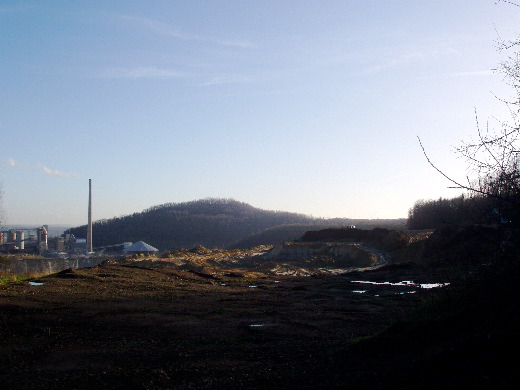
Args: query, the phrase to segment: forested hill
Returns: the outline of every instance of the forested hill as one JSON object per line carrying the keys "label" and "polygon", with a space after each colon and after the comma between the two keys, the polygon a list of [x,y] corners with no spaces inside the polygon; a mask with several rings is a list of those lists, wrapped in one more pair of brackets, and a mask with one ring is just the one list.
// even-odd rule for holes
{"label": "forested hill", "polygon": [[[135,242],[141,240],[162,250],[169,250],[194,247],[200,245],[210,248],[224,248],[232,245],[254,234],[260,233],[267,228],[286,224],[315,223],[316,219],[305,215],[294,213],[262,210],[245,203],[229,199],[205,199],[183,203],[170,203],[152,207],[143,211],[129,215],[96,221],[93,225],[93,245],[97,247],[121,243],[127,241]],[[78,237],[86,237],[87,225],[69,229],[66,233],[71,233]]]}
{"label": "forested hill", "polygon": [[[96,221],[93,225],[93,247],[98,247],[122,243],[126,241],[135,242],[141,240],[161,250],[176,250],[184,248],[188,249],[201,245],[208,248],[226,248],[234,246],[269,244],[278,243],[286,240],[298,238],[307,230],[314,228],[335,227],[355,224],[370,228],[378,226],[394,228],[393,223],[403,224],[403,220],[371,220],[333,219],[314,218],[306,215],[288,212],[263,210],[242,202],[230,199],[209,199],[180,203],[170,203],[152,207],[143,211],[129,215]],[[65,231],[81,238],[86,237],[87,226],[83,225]]]}

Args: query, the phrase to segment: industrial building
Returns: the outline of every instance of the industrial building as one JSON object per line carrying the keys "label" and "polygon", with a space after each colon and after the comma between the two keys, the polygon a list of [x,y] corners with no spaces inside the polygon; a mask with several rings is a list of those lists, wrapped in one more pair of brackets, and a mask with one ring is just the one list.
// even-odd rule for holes
{"label": "industrial building", "polygon": [[48,226],[43,226],[31,229],[23,228],[11,228],[7,230],[0,231],[0,252],[30,252],[41,253],[48,250]]}
{"label": "industrial building", "polygon": [[43,254],[47,252],[60,251],[85,252],[87,248],[86,240],[77,238],[71,234],[67,234],[56,237],[49,237],[47,224],[42,226],[34,228],[12,228],[0,231],[0,253],[32,253]]}
{"label": "industrial building", "polygon": [[57,237],[49,237],[49,225],[33,228],[10,228],[6,230],[0,230],[0,253],[12,253],[14,254],[25,253],[55,256],[65,256],[79,254],[94,254],[95,252],[100,255],[143,254],[153,254],[158,252],[158,249],[140,241],[132,246],[132,242],[126,242],[93,248],[92,227],[93,227],[92,214],[92,180],[89,179],[88,217],[87,234],[87,238],[77,238],[72,234],[63,234]]}

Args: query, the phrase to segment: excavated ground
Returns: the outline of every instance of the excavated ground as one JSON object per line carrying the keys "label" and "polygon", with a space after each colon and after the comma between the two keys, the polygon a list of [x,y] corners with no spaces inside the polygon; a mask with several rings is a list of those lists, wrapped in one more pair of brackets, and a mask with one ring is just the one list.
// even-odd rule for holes
{"label": "excavated ground", "polygon": [[331,387],[348,382],[343,378],[337,384],[329,381],[343,369],[334,366],[335,356],[359,340],[382,331],[434,291],[408,285],[362,284],[356,282],[368,280],[397,282],[419,277],[419,271],[412,266],[343,275],[296,278],[235,271],[217,276],[199,271],[144,267],[128,264],[99,266],[91,269],[69,270],[35,280],[38,284],[26,282],[0,286],[0,382],[5,389],[54,388],[58,389],[111,388],[237,389],[310,388]]}
{"label": "excavated ground", "polygon": [[453,282],[454,269],[425,266],[412,263],[374,267],[363,270],[349,269],[348,273],[332,272],[339,266],[326,256],[316,256],[309,259],[286,258],[281,262],[261,257],[269,248],[257,248],[247,251],[208,250],[202,247],[170,254],[167,258],[142,258],[111,260],[93,268],[66,271],[25,282],[0,286],[0,382],[4,389],[362,389],[505,388],[519,376],[511,365],[516,361],[504,358],[506,349],[518,347],[518,280],[499,298],[484,307],[480,303],[468,314],[457,309],[449,316],[404,323],[399,321],[416,310],[434,303],[438,292],[444,289],[457,293],[456,283],[440,288],[424,288],[427,284]]}

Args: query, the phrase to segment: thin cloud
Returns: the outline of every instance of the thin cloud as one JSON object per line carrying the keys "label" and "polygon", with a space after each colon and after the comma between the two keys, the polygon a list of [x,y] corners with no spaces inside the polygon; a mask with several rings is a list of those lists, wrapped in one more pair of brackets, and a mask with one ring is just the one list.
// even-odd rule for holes
{"label": "thin cloud", "polygon": [[221,39],[223,40],[207,38],[209,39],[207,40],[213,41],[221,45],[226,46],[242,48],[246,49],[248,48],[252,48],[253,44],[250,42],[246,40],[231,40]]}
{"label": "thin cloud", "polygon": [[4,160],[7,162],[8,167],[18,170],[25,170],[30,169],[30,166],[29,166],[25,163],[15,159],[11,157],[8,158]]}
{"label": "thin cloud", "polygon": [[156,20],[126,15],[121,18],[134,23],[138,25],[158,34],[169,36],[180,39],[193,40],[197,40],[202,38],[197,35],[187,34],[180,31],[165,23]]}
{"label": "thin cloud", "polygon": [[386,69],[407,65],[416,61],[421,61],[426,58],[425,54],[421,52],[414,52],[395,57],[384,63],[370,67],[367,72],[375,72],[380,71]]}
{"label": "thin cloud", "polygon": [[34,165],[23,162],[18,161],[11,157],[6,159],[6,160],[9,167],[19,170],[26,171],[37,171],[42,172],[47,175],[56,177],[65,178],[77,176],[72,173],[63,172],[58,170],[54,170],[41,163]]}
{"label": "thin cloud", "polygon": [[188,33],[181,31],[166,23],[151,19],[125,15],[120,17],[125,20],[129,21],[154,33],[178,39],[213,43],[224,46],[244,48],[248,48],[252,47],[252,43],[246,40],[222,39],[195,34]]}
{"label": "thin cloud", "polygon": [[219,75],[211,78],[207,81],[198,85],[203,86],[221,85],[225,84],[240,84],[251,83],[255,81],[251,78],[246,76],[240,75]]}
{"label": "thin cloud", "polygon": [[491,70],[482,70],[480,71],[473,71],[463,72],[459,72],[452,74],[455,76],[465,76],[463,77],[470,76],[485,76],[492,75],[494,72]]}
{"label": "thin cloud", "polygon": [[64,178],[75,176],[71,173],[67,173],[56,170],[53,170],[49,168],[43,164],[40,163],[39,166],[40,168],[46,175]]}
{"label": "thin cloud", "polygon": [[160,68],[154,67],[137,67],[132,69],[118,68],[108,69],[101,74],[101,77],[110,78],[133,79],[168,79],[181,78],[186,76],[186,73],[178,71],[171,69]]}
{"label": "thin cloud", "polygon": [[[371,67],[366,70],[369,72],[377,72],[383,70],[408,66],[420,62],[424,62],[433,59],[438,59],[442,57],[449,56],[457,53],[457,51],[446,45],[440,45],[439,47],[435,47],[430,50],[422,51],[424,50],[418,50],[405,53],[391,57],[386,61]],[[385,53],[379,53],[379,56],[385,58]]]}

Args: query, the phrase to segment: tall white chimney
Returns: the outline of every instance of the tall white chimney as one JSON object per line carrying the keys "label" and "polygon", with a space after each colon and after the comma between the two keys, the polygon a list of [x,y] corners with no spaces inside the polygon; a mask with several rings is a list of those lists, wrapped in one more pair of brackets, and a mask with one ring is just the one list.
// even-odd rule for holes
{"label": "tall white chimney", "polygon": [[89,252],[93,252],[92,231],[92,181],[93,180],[89,179],[89,193],[88,212],[88,216],[87,237],[87,251]]}

